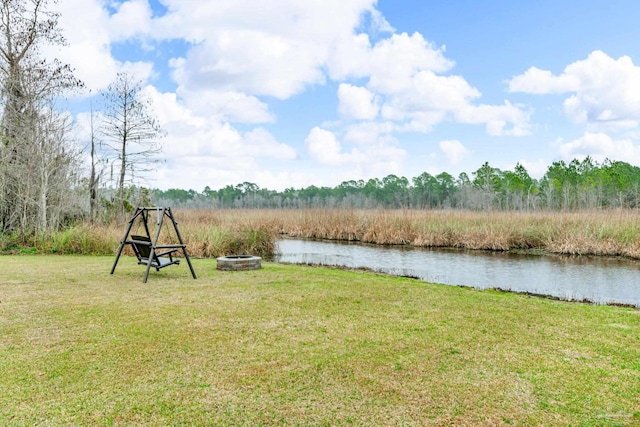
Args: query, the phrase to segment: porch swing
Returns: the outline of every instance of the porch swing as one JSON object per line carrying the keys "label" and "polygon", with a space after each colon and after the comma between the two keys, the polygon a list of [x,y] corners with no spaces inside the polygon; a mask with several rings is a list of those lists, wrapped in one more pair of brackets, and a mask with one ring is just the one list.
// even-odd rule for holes
{"label": "porch swing", "polygon": [[[130,244],[138,260],[138,264],[146,266],[143,283],[147,282],[150,269],[153,267],[158,271],[163,268],[172,265],[178,265],[181,260],[175,257],[181,252],[186,260],[192,275],[195,280],[196,275],[187,252],[186,246],[178,229],[177,223],[169,207],[137,207],[133,215],[128,223],[127,229],[121,242],[113,265],[110,274],[113,274],[121,255],[125,245]],[[163,228],[165,216],[172,224],[179,243],[158,245],[158,241],[160,233]],[[156,211],[156,226],[154,231],[154,236],[152,239],[149,224],[149,216],[152,211]],[[145,234],[130,234],[137,219],[143,225]]]}

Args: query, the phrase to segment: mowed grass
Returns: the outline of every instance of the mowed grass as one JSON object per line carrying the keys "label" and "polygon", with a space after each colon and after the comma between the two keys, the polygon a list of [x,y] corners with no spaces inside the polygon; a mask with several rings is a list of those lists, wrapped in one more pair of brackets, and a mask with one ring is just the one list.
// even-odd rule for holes
{"label": "mowed grass", "polygon": [[198,280],[191,278],[186,264],[151,273],[148,284],[141,283],[144,270],[129,257],[122,258],[113,277],[109,273],[113,257],[61,256],[4,256],[0,284],[0,425],[515,425],[640,425],[640,311],[627,308],[585,305],[490,291],[479,291],[363,272],[266,263],[260,271],[217,272],[215,260],[194,259]]}

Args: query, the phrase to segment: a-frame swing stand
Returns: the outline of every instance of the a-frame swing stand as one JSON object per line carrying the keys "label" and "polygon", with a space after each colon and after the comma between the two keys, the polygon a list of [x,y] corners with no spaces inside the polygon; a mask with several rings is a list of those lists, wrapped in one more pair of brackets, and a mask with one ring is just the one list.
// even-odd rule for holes
{"label": "a-frame swing stand", "polygon": [[[142,283],[147,283],[150,268],[153,267],[158,271],[162,268],[175,264],[179,264],[180,260],[173,256],[181,252],[187,262],[193,278],[196,279],[196,275],[187,252],[185,244],[179,231],[177,223],[169,207],[138,207],[129,221],[127,229],[121,242],[110,274],[113,274],[121,255],[125,245],[127,244],[131,245],[134,252],[138,259],[138,264],[147,266]],[[167,244],[159,245],[157,244],[165,217],[167,217],[173,225],[179,243],[175,244]],[[140,216],[146,235],[129,235],[135,222]],[[148,224],[149,218],[149,213],[153,211],[156,213],[156,225],[154,237],[152,238]]]}

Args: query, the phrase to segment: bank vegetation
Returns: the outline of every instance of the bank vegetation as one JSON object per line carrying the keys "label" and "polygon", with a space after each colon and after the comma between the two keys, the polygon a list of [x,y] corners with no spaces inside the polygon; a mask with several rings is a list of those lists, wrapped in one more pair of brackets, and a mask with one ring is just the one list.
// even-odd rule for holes
{"label": "bank vegetation", "polygon": [[[618,256],[640,259],[640,211],[627,209],[568,212],[526,212],[438,210],[302,209],[290,210],[268,209],[174,209],[180,231],[188,246],[189,253],[197,257],[212,257],[237,254],[250,254],[271,258],[277,249],[276,241],[281,238],[324,239],[386,245],[409,245],[419,247],[443,247],[475,250],[548,252],[553,254]],[[114,254],[126,228],[126,221],[113,221],[104,225],[83,223],[63,230],[39,235],[25,242],[13,240],[7,235],[3,236],[1,243],[4,252],[32,252],[70,254]],[[172,228],[165,225],[160,233],[161,241],[176,242]],[[133,233],[144,231],[140,224],[134,224]]]}

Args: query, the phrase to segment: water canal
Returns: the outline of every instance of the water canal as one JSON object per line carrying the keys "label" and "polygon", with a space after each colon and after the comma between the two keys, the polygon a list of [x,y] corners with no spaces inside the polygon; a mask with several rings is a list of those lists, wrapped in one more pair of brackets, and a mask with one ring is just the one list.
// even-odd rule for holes
{"label": "water canal", "polygon": [[278,253],[276,260],[280,262],[303,264],[317,264],[358,268],[362,267],[394,275],[415,277],[430,282],[452,285],[467,286],[483,289],[492,288],[550,296],[568,300],[587,300],[601,304],[626,304],[640,307],[640,262],[632,260],[600,257],[546,255],[530,255],[496,252],[394,247],[334,242],[285,239],[278,242]]}

